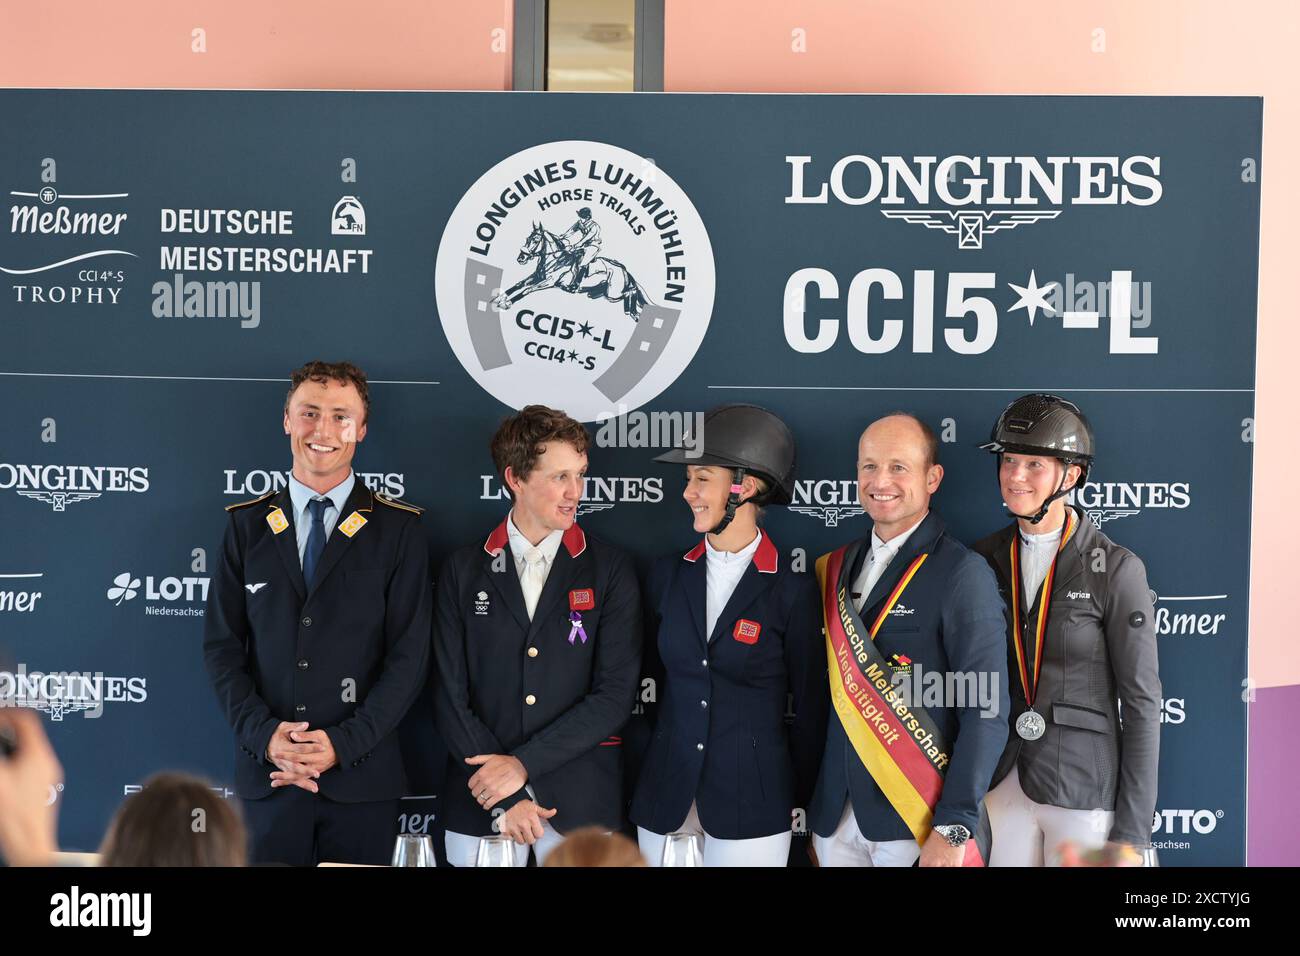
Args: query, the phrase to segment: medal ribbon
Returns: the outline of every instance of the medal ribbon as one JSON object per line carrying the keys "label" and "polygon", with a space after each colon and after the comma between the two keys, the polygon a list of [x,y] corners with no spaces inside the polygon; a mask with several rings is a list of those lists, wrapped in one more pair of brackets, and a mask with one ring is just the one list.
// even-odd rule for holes
{"label": "medal ribbon", "polygon": [[1043,650],[1055,570],[1059,556],[1079,523],[1072,510],[1067,509],[1066,525],[1057,551],[1049,567],[1040,590],[1040,604],[1038,617],[1035,627],[1035,654],[1033,679],[1031,685],[1027,665],[1027,657],[1022,636],[1020,599],[1021,581],[1019,554],[1020,533],[1018,528],[1010,546],[1012,610],[1013,621],[1012,636],[1017,658],[1019,674],[1029,708],[1033,709],[1043,662]]}

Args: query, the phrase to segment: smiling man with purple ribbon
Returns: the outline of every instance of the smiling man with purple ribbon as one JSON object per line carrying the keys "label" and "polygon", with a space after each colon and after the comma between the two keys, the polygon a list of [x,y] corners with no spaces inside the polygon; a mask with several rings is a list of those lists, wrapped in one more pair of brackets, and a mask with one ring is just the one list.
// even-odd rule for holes
{"label": "smiling man with purple ribbon", "polygon": [[589,438],[584,427],[561,411],[530,405],[503,423],[491,443],[494,462],[514,501],[510,512],[483,542],[463,548],[446,562],[439,582],[435,633],[436,719],[450,754],[445,816],[447,857],[455,866],[473,866],[480,839],[497,831],[514,839],[521,864],[532,844],[540,863],[568,830],[590,825],[616,830],[623,816],[621,731],[632,711],[640,666],[641,622],[638,583],[629,557],[586,534],[575,522],[586,473]]}

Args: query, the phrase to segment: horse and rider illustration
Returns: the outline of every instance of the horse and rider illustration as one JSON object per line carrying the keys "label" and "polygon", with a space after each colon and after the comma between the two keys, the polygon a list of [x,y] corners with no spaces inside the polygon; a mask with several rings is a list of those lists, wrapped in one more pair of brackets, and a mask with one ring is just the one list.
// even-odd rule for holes
{"label": "horse and rider illustration", "polygon": [[578,218],[568,230],[559,236],[535,222],[516,260],[521,265],[536,259],[533,272],[492,299],[493,308],[504,311],[529,294],[550,288],[556,288],[572,294],[621,303],[625,314],[637,321],[648,297],[624,264],[614,259],[598,255],[601,245],[600,228],[593,218],[589,206],[578,210]]}

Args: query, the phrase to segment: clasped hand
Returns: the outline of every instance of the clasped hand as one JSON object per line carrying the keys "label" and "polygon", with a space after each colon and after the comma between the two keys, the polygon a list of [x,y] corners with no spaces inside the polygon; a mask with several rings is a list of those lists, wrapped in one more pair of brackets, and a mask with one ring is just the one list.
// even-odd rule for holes
{"label": "clasped hand", "polygon": [[273,788],[294,785],[313,793],[319,792],[317,781],[321,774],[339,763],[332,743],[324,730],[309,731],[307,722],[281,722],[277,727],[267,747],[266,756],[278,769],[270,774]]}

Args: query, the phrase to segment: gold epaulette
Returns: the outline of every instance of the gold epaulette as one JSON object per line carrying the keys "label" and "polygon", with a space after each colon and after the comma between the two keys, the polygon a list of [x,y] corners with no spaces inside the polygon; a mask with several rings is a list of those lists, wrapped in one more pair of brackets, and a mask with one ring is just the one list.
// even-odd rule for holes
{"label": "gold epaulette", "polygon": [[257,498],[242,502],[232,504],[225,506],[225,511],[230,512],[247,507],[263,501],[275,495],[276,491],[271,491]]}
{"label": "gold epaulette", "polygon": [[410,512],[418,515],[423,513],[424,508],[400,500],[391,498],[381,493],[376,492],[374,495],[375,500],[392,507]]}

